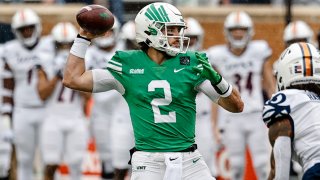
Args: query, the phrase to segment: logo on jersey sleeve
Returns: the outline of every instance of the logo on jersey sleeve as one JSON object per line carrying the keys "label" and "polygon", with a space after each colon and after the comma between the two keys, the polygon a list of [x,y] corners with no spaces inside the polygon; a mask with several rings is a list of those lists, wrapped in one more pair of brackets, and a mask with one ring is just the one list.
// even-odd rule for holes
{"label": "logo on jersey sleeve", "polygon": [[190,65],[190,56],[181,56],[180,59],[180,65]]}
{"label": "logo on jersey sleeve", "polygon": [[263,120],[268,127],[274,120],[278,118],[287,116],[289,115],[291,111],[290,106],[286,100],[287,99],[284,93],[279,93],[278,94],[274,96],[268,101],[265,104],[263,112]]}

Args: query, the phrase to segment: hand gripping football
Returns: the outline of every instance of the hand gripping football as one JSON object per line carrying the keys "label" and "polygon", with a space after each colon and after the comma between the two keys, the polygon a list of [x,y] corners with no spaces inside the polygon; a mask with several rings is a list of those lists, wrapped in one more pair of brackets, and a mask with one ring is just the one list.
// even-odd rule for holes
{"label": "hand gripping football", "polygon": [[86,31],[87,31],[93,34],[98,35],[104,34],[104,33],[112,28],[114,23],[114,17],[112,13],[105,7],[100,5],[89,5],[82,8],[78,12],[76,16],[76,19],[80,27]]}

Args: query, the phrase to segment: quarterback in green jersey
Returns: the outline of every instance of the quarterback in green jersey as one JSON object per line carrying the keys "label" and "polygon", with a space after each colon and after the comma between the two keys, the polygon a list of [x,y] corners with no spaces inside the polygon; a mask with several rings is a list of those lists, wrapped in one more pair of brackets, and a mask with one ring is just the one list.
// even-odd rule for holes
{"label": "quarterback in green jersey", "polygon": [[242,112],[243,104],[238,92],[211,67],[205,54],[192,51],[187,51],[189,38],[183,36],[186,26],[183,17],[177,8],[167,3],[153,3],[144,7],[137,15],[135,20],[136,26],[136,40],[141,46],[141,50],[123,51],[117,51],[107,65],[107,69],[97,69],[89,71],[85,70],[84,60],[85,52],[92,39],[98,37],[80,28],[79,34],[71,48],[64,74],[64,85],[70,88],[90,92],[100,92],[115,89],[124,97],[129,106],[135,138],[135,146],[131,160],[132,166],[132,179],[143,180],[164,180],[186,179],[205,180],[214,179],[197,149],[195,142],[195,120],[196,108],[195,99],[198,92],[203,92],[214,102],[231,112]]}

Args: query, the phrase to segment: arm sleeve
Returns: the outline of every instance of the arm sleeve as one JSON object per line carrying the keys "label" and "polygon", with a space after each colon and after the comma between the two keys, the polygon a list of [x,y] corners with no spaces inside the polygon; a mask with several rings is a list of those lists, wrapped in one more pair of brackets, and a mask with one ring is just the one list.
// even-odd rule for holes
{"label": "arm sleeve", "polygon": [[196,87],[196,91],[197,90],[204,93],[205,94],[210,98],[213,102],[218,103],[218,101],[220,97],[220,95],[219,95],[211,84],[209,80],[204,80],[206,81],[203,81],[200,85]]}
{"label": "arm sleeve", "polygon": [[92,69],[93,83],[93,92],[101,92],[108,91],[113,89],[117,90],[122,96],[125,92],[125,90],[121,83],[117,80],[114,77],[108,70],[100,69],[94,69],[93,71]]}
{"label": "arm sleeve", "polygon": [[275,180],[284,180],[289,179],[290,171],[291,151],[291,141],[290,137],[284,136],[279,136],[276,140],[274,145],[273,150],[275,162],[275,168],[276,166],[275,173]]}

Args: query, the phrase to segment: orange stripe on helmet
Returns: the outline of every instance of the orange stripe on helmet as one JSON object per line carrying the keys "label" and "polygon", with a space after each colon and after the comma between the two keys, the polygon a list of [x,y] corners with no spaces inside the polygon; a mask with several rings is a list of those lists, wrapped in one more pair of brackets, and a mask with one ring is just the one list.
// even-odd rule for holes
{"label": "orange stripe on helmet", "polygon": [[300,47],[302,51],[303,57],[303,62],[304,76],[313,76],[313,72],[312,69],[313,69],[311,52],[308,44],[304,43],[299,43]]}
{"label": "orange stripe on helmet", "polygon": [[293,37],[296,37],[297,35],[297,22],[294,22],[292,25],[292,29]]}
{"label": "orange stripe on helmet", "polygon": [[63,36],[66,37],[68,36],[67,24],[65,23],[63,23]]}
{"label": "orange stripe on helmet", "polygon": [[235,21],[236,19],[236,24],[240,24],[240,14],[239,10],[236,14],[236,18]]}
{"label": "orange stripe on helmet", "polygon": [[21,15],[21,19],[24,23],[25,19],[25,11],[23,9],[20,14]]}

